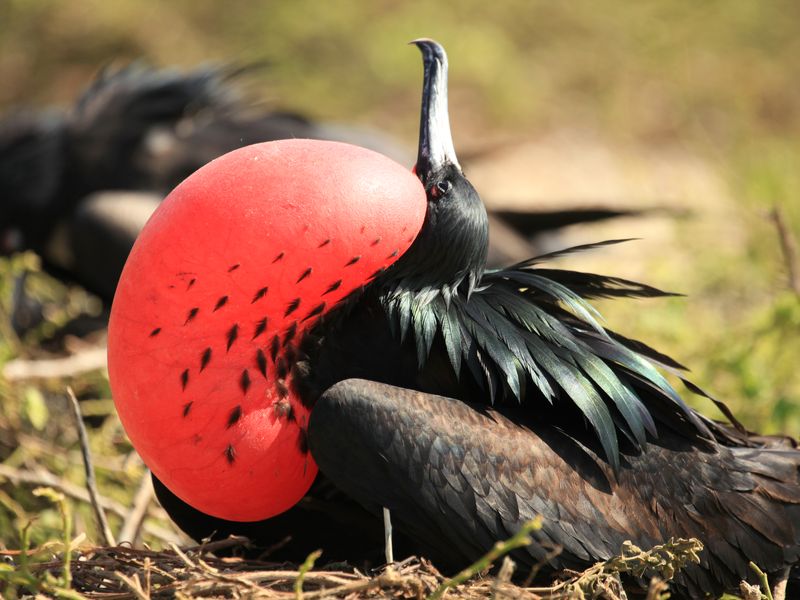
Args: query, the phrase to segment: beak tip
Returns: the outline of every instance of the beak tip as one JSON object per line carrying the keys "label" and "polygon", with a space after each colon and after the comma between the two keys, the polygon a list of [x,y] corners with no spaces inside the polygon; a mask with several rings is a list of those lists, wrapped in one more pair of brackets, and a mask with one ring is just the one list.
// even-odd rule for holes
{"label": "beak tip", "polygon": [[422,37],[413,40],[409,42],[409,45],[416,45],[421,51],[426,59],[434,58],[442,62],[446,61],[446,54],[442,45],[431,38]]}

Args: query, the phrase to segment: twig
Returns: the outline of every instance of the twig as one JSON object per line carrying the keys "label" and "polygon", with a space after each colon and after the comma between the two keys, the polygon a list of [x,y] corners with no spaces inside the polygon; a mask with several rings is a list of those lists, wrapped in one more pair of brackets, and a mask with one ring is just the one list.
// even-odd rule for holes
{"label": "twig", "polygon": [[[390,567],[385,572],[378,576],[371,578],[344,584],[339,586],[307,593],[304,594],[304,600],[315,600],[323,598],[337,598],[348,597],[353,594],[375,588],[383,590],[390,588],[402,587],[410,584],[412,578],[399,575],[394,569]],[[415,586],[419,589],[419,585]]]}
{"label": "twig", "polygon": [[[327,571],[321,572],[312,571],[304,574],[303,583],[312,583],[316,584],[333,582],[339,585],[350,585],[357,576],[352,575],[344,572],[339,573]],[[243,580],[258,582],[273,582],[291,579],[295,582],[299,571],[273,570],[267,571],[256,571],[240,574],[239,578]],[[306,599],[312,596],[310,593],[303,593]]]}
{"label": "twig", "polygon": [[798,264],[798,244],[792,232],[788,226],[782,210],[776,205],[773,208],[770,215],[777,229],[785,264],[787,268],[788,282],[790,287],[796,295],[800,298],[800,267]]}
{"label": "twig", "polygon": [[739,585],[739,593],[741,596],[742,600],[762,600],[764,596],[759,585],[752,585],[745,581],[741,581]]}
{"label": "twig", "polygon": [[208,541],[204,541],[203,543],[191,546],[185,548],[185,551],[196,552],[200,554],[212,553],[222,549],[239,546],[245,547],[250,544],[250,539],[244,536],[229,535],[228,537],[220,540]]}
{"label": "twig", "polygon": [[153,489],[151,480],[149,470],[145,470],[130,511],[127,515],[119,534],[119,541],[128,541],[132,544],[135,542],[142,525],[149,504],[153,496]]}
{"label": "twig", "polygon": [[501,598],[505,595],[502,590],[504,586],[509,584],[516,568],[516,564],[510,557],[505,556],[498,572],[491,584],[491,599]]}
{"label": "twig", "polygon": [[[245,587],[248,592],[248,596],[255,598],[263,596],[265,592],[257,585],[251,581],[245,580],[235,574],[230,574],[222,572],[218,569],[210,565],[198,556],[196,568],[199,568],[202,573],[221,584],[227,584],[236,587]],[[174,550],[179,553],[184,562],[188,565],[192,564],[187,555],[173,546]],[[194,591],[190,585],[185,591],[191,594]],[[200,582],[201,587],[205,587],[204,582]]]}
{"label": "twig", "polygon": [[188,555],[179,548],[177,544],[171,544],[170,546],[172,550],[185,564],[189,569],[196,568],[196,565],[189,559]]}
{"label": "twig", "polygon": [[543,567],[549,564],[551,560],[559,556],[563,551],[563,546],[559,545],[556,545],[540,560],[532,567],[528,575],[522,584],[522,587],[529,587],[536,578]]}
{"label": "twig", "polygon": [[145,557],[144,563],[145,585],[145,593],[149,598],[151,591],[151,585],[152,581],[151,574],[151,569],[152,565],[149,557]]}
{"label": "twig", "polygon": [[392,530],[391,515],[389,509],[383,506],[383,516],[385,543],[385,559],[387,564],[391,564],[394,563],[393,548],[393,541]]}
{"label": "twig", "polygon": [[105,368],[107,364],[107,350],[103,347],[81,351],[73,355],[61,358],[32,360],[16,359],[8,362],[3,369],[3,375],[10,381],[15,381],[31,379],[51,379],[73,377],[87,372]]}
{"label": "twig", "polygon": [[116,572],[115,574],[131,591],[138,600],[150,600],[149,595],[145,593],[142,587],[137,574],[133,574],[130,578],[122,573]]}
{"label": "twig", "polygon": [[665,593],[668,592],[669,588],[668,584],[659,577],[654,577],[649,584],[646,600],[660,600]]}
{"label": "twig", "polygon": [[105,514],[99,502],[99,495],[96,484],[90,450],[88,437],[82,417],[78,401],[71,387],[67,386],[66,390],[71,403],[72,410],[78,430],[86,477],[86,486],[89,492],[92,507],[93,507],[105,544],[111,546],[115,546],[114,536],[108,524]]}
{"label": "twig", "polygon": [[542,518],[538,517],[525,523],[515,535],[503,542],[497,542],[490,551],[471,565],[460,572],[452,578],[444,582],[429,596],[427,600],[437,600],[442,597],[447,590],[461,584],[488,567],[496,560],[517,548],[529,545],[533,542],[529,534],[540,529],[542,525]]}
{"label": "twig", "polygon": [[774,600],[785,600],[789,577],[791,576],[792,567],[787,567],[782,570],[784,571],[774,579],[774,584],[772,587],[772,593]]}

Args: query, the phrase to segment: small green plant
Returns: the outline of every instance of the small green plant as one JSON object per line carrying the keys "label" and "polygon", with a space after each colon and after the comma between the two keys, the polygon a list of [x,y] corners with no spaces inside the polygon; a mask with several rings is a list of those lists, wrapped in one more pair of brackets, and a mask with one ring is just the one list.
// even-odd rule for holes
{"label": "small green plant", "polygon": [[[46,498],[57,505],[61,518],[61,540],[49,542],[32,550],[30,546],[30,531],[33,523],[29,521],[20,530],[21,545],[17,565],[4,563],[0,564],[0,579],[4,596],[10,600],[20,597],[24,591],[37,594],[44,594],[67,600],[81,600],[82,596],[71,589],[72,583],[71,569],[72,555],[75,546],[84,538],[83,534],[72,540],[72,516],[64,495],[50,488],[38,488],[33,492],[35,496]],[[45,560],[55,551],[61,554],[62,566],[56,575],[49,568],[40,572],[32,567]]]}

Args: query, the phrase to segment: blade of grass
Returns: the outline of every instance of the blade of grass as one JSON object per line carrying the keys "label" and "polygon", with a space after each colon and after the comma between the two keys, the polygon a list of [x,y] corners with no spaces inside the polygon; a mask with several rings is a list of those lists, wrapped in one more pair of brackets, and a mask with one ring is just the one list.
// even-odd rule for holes
{"label": "blade of grass", "polygon": [[502,542],[498,542],[484,555],[452,578],[445,581],[429,596],[427,600],[440,600],[447,590],[455,587],[466,581],[490,566],[493,562],[518,548],[526,546],[532,543],[531,533],[542,528],[542,519],[538,517],[523,524],[519,531],[512,537]]}
{"label": "blade of grass", "polygon": [[296,600],[303,600],[303,594],[302,587],[305,576],[313,567],[317,559],[321,556],[322,552],[321,550],[317,550],[309,554],[299,569],[297,577],[294,583],[294,591]]}

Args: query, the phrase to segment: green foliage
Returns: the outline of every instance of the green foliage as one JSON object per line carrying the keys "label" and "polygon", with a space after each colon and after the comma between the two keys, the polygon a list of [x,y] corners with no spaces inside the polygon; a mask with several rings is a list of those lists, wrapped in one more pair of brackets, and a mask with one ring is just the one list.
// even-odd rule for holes
{"label": "green foliage", "polygon": [[[57,506],[61,518],[60,527],[61,538],[60,542],[53,541],[34,549],[31,548],[30,539],[31,521],[27,522],[20,530],[20,552],[17,556],[18,565],[4,563],[0,564],[0,590],[8,600],[25,597],[25,592],[48,595],[52,597],[67,600],[79,600],[84,597],[71,589],[71,565],[74,542],[71,537],[73,525],[71,512],[63,494],[57,492],[50,488],[38,488],[33,491],[34,496],[45,498]],[[36,563],[49,562],[54,550],[61,553],[62,566],[57,573],[47,570],[37,573],[33,568]]]}
{"label": "green foliage", "polygon": [[35,387],[30,386],[25,388],[23,395],[22,407],[22,411],[28,422],[38,431],[42,431],[46,426],[49,414],[42,391]]}
{"label": "green foliage", "polygon": [[759,429],[774,432],[800,432],[800,380],[797,375],[796,358],[800,352],[800,299],[795,294],[788,292],[778,296],[764,308],[753,312],[741,327],[741,331],[734,330],[729,340],[725,342],[720,340],[712,350],[705,366],[705,375],[714,381],[719,394],[727,391],[731,397],[738,399],[737,413],[749,424]]}

